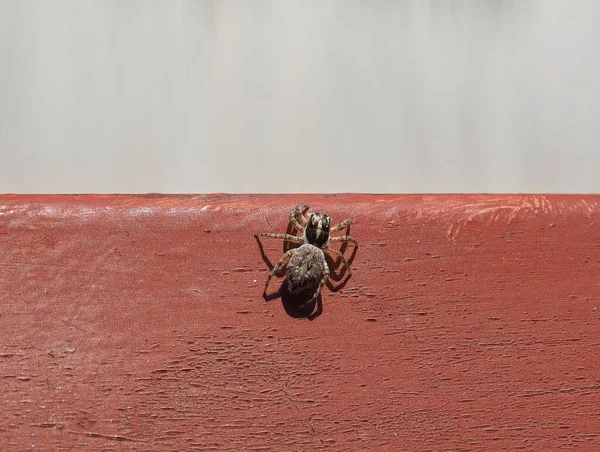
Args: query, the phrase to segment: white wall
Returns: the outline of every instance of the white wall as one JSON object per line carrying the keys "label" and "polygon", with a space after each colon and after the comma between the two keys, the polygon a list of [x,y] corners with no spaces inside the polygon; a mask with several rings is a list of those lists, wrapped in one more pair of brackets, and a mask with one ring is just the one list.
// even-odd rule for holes
{"label": "white wall", "polygon": [[600,161],[600,2],[593,0],[497,0],[315,1],[0,0],[0,192],[600,192],[598,173]]}

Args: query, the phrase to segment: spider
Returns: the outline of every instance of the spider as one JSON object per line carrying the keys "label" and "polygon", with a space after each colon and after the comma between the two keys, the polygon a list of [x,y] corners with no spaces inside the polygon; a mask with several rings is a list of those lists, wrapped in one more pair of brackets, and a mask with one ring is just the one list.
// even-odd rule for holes
{"label": "spider", "polygon": [[317,288],[313,295],[304,305],[308,305],[316,300],[330,275],[330,271],[325,259],[324,252],[328,252],[340,258],[350,276],[351,272],[350,266],[341,252],[329,247],[329,243],[340,242],[352,242],[357,250],[358,242],[352,237],[347,235],[330,238],[329,233],[347,228],[351,223],[353,219],[347,219],[338,225],[330,228],[331,218],[325,214],[317,213],[310,213],[305,216],[310,206],[303,204],[299,204],[289,213],[289,221],[297,230],[302,232],[302,236],[296,236],[289,234],[257,233],[254,238],[267,237],[282,239],[288,242],[302,244],[297,248],[293,248],[285,252],[269,273],[265,285],[263,296],[266,296],[268,286],[272,277],[283,265],[287,258],[290,258],[286,268],[287,284],[288,290],[291,295],[295,295],[311,289]]}

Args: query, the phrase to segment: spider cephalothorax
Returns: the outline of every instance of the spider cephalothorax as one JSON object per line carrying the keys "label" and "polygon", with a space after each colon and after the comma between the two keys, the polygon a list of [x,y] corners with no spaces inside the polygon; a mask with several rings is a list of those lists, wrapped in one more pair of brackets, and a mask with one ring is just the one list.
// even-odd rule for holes
{"label": "spider cephalothorax", "polygon": [[316,246],[321,248],[328,243],[329,237],[329,232],[331,219],[326,215],[319,213],[311,213],[306,226],[304,229],[303,234],[306,243]]}
{"label": "spider cephalothorax", "polygon": [[330,271],[325,258],[324,252],[328,252],[339,257],[350,275],[351,270],[343,254],[339,251],[329,247],[330,243],[339,242],[353,242],[356,248],[359,243],[352,237],[347,235],[335,237],[330,237],[330,233],[346,228],[351,224],[352,219],[348,219],[330,229],[331,218],[325,214],[317,213],[310,213],[307,218],[305,214],[309,207],[304,204],[299,204],[290,212],[289,219],[292,224],[297,230],[302,232],[302,237],[286,234],[258,233],[254,237],[263,237],[280,238],[286,241],[301,244],[300,247],[291,249],[284,254],[269,273],[265,284],[264,295],[266,293],[270,279],[283,265],[286,259],[290,258],[286,270],[288,290],[292,295],[310,290],[315,292],[307,303],[309,303],[317,299],[323,286],[329,277]]}

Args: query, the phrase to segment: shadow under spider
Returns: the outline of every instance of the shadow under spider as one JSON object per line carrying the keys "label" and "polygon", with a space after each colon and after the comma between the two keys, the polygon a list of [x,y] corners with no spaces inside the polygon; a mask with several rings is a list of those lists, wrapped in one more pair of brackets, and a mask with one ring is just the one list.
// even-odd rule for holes
{"label": "shadow under spider", "polygon": [[293,318],[307,318],[308,320],[312,320],[321,315],[323,311],[322,304],[322,297],[320,293],[316,300],[310,301],[316,289],[309,289],[297,294],[290,294],[287,285],[287,278],[281,284],[277,292],[265,296],[265,301],[270,301],[277,298],[281,298],[282,305],[286,313]]}
{"label": "shadow under spider", "polygon": [[[312,320],[321,315],[323,311],[322,304],[322,293],[313,302],[309,302],[316,289],[316,287],[294,295],[290,294],[287,285],[287,279],[284,279],[277,291],[263,296],[266,302],[279,298],[281,298],[284,309],[288,315],[294,318],[305,318]],[[328,253],[324,252],[326,261],[330,269],[330,276],[326,281],[326,285],[331,292],[336,292],[344,288],[351,276],[347,274],[347,270],[340,259],[336,260]],[[260,237],[256,237],[262,259],[266,264],[270,271],[273,269],[274,265],[265,253]],[[300,244],[284,241],[283,248],[284,253],[293,248],[299,248]],[[354,246],[351,256],[346,259],[349,266],[352,266],[358,248]],[[286,231],[287,234],[296,235],[299,231],[290,222]],[[282,279],[286,274],[286,265],[273,275]],[[348,242],[342,242],[339,252],[344,253],[348,246]],[[344,235],[350,235],[350,226],[348,226]],[[337,282],[341,281],[339,284],[335,285],[331,281]]]}

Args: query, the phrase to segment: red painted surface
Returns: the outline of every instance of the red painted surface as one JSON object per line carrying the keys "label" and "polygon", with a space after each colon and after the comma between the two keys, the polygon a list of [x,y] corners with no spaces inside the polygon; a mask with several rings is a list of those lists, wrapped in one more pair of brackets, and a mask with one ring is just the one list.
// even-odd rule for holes
{"label": "red painted surface", "polygon": [[[554,450],[561,449],[600,450],[600,227],[600,196],[380,196],[374,195],[286,196],[32,196],[2,195],[0,199],[0,435],[2,450],[231,449],[245,450],[382,449],[413,450]],[[353,263],[353,275],[339,292],[323,289],[323,313],[312,321],[288,316],[279,298],[265,303],[261,295],[268,268],[252,235],[256,232],[285,232],[288,210],[301,200],[340,221],[353,216],[352,234],[361,243]],[[281,241],[263,239],[265,253],[272,263],[284,252]]]}

